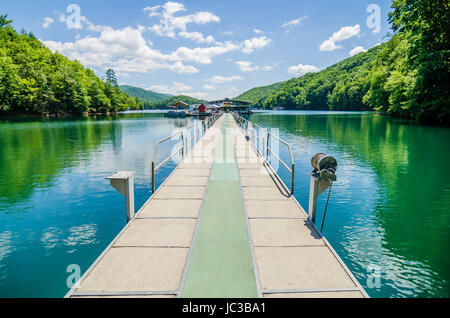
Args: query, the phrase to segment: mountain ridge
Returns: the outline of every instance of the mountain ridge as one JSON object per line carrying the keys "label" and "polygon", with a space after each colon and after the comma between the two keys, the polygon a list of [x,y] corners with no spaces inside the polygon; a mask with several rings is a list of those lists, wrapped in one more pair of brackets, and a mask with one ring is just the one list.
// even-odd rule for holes
{"label": "mountain ridge", "polygon": [[129,85],[118,85],[121,90],[121,91],[126,93],[133,97],[138,98],[139,100],[151,103],[158,102],[171,97],[174,95],[158,93],[153,91],[144,89],[142,88]]}

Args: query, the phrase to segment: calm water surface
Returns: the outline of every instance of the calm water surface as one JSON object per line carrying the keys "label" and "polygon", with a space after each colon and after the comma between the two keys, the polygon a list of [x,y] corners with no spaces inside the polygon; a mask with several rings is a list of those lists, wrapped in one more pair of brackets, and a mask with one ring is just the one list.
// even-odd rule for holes
{"label": "calm water surface", "polygon": [[[337,173],[338,179],[333,188],[324,227],[324,234],[371,297],[449,297],[450,293],[450,170],[445,167],[446,158],[450,158],[450,128],[416,125],[371,113],[301,112],[270,112],[253,114],[250,120],[268,128],[278,128],[281,136],[293,146],[296,173],[295,184],[296,197],[303,207],[308,207],[310,159],[316,152],[322,152],[335,156],[339,164]],[[321,225],[327,194],[321,196],[316,224]],[[288,186],[290,177],[281,165],[279,171]],[[290,162],[285,152],[282,158]],[[379,286],[375,278],[379,273]]]}
{"label": "calm water surface", "polygon": [[[372,114],[307,112],[252,114],[251,120],[269,128],[278,128],[282,137],[293,145],[296,168],[296,197],[303,206],[307,207],[311,155],[319,151],[334,155],[339,161],[338,180],[333,187],[324,233],[358,279],[372,297],[448,297],[450,288],[449,227],[450,195],[450,172],[445,166],[445,158],[449,158],[450,129],[415,125]],[[124,200],[104,178],[119,170],[136,170],[136,203],[137,209],[149,198],[151,187],[151,158],[156,141],[190,124],[192,120],[168,119],[157,113],[132,114],[74,120],[11,120],[0,119],[0,297],[62,297],[68,290],[66,284],[68,264],[79,264],[83,273],[125,225]],[[368,271],[381,273],[380,286],[372,286]],[[161,182],[176,165],[172,163],[158,174],[157,183]],[[170,153],[175,145],[175,140],[161,148],[161,157]],[[325,203],[322,196],[318,209],[320,223]],[[281,166],[279,172],[288,184],[289,176]],[[287,158],[286,152],[281,148],[283,158]]]}

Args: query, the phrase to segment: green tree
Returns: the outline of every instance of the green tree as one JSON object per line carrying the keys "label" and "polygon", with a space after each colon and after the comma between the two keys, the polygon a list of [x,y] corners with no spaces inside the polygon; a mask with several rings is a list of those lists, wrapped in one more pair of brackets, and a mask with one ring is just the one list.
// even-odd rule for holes
{"label": "green tree", "polygon": [[137,109],[141,106],[127,94],[120,91],[117,85],[117,80],[113,70],[108,73],[108,84],[104,83],[101,79],[96,76],[92,70],[84,68],[79,62],[70,60],[58,53],[53,53],[30,32],[23,31],[18,33],[13,29],[6,15],[0,15],[0,113],[68,114],[79,115],[87,112],[98,113],[103,113],[128,109],[128,108]]}
{"label": "green tree", "polygon": [[411,99],[417,106],[415,113],[416,117],[420,119],[437,120],[448,123],[450,119],[450,6],[450,0],[394,0],[392,6],[395,10],[390,13],[389,19],[395,31],[407,35],[410,45],[407,51],[409,68],[417,70],[417,75],[413,82],[408,85],[414,85]]}
{"label": "green tree", "polygon": [[12,20],[8,20],[7,17],[7,15],[0,15],[0,28],[7,27],[5,26],[10,26],[12,22]]}
{"label": "green tree", "polygon": [[106,83],[111,86],[115,88],[118,88],[118,83],[116,75],[113,69],[108,69],[106,72]]}

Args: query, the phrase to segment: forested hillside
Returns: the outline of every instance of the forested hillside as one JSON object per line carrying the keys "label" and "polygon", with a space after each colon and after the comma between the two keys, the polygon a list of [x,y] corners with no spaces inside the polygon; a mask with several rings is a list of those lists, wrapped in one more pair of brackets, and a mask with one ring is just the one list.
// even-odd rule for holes
{"label": "forested hillside", "polygon": [[125,85],[121,85],[118,87],[122,90],[121,91],[126,93],[142,102],[152,103],[161,101],[166,99],[172,97],[172,95],[162,94],[136,87]]}
{"label": "forested hillside", "polygon": [[389,17],[394,32],[389,41],[368,51],[340,62],[318,73],[310,73],[283,83],[273,93],[264,88],[257,88],[239,96],[243,98],[247,97],[254,105],[269,109],[278,106],[282,106],[291,109],[338,110],[375,110],[401,117],[442,124],[450,124],[450,0],[394,0],[392,6],[393,10]]}
{"label": "forested hillside", "polygon": [[153,108],[163,109],[168,108],[174,104],[180,101],[184,102],[190,105],[193,104],[197,104],[205,102],[201,100],[187,96],[181,95],[177,96],[174,96],[158,102],[152,103],[151,106]]}
{"label": "forested hillside", "polygon": [[330,110],[368,110],[372,107],[368,104],[364,103],[363,98],[370,88],[370,82],[371,72],[378,54],[382,50],[383,46],[378,46],[368,51],[340,62],[318,73],[310,73],[298,78],[295,78],[283,83],[281,87],[271,94],[259,100],[256,105],[266,108],[272,108],[278,106],[282,106],[288,109]]}
{"label": "forested hillside", "polygon": [[140,107],[134,98],[120,91],[115,81],[108,81],[104,82],[97,77],[92,70],[84,68],[79,62],[70,60],[58,53],[53,53],[38,40],[32,33],[16,32],[11,25],[12,21],[8,20],[6,15],[0,15],[0,113],[7,114],[25,113],[44,114],[73,114],[114,112],[131,108],[136,109]]}
{"label": "forested hillside", "polygon": [[259,87],[257,87],[243,93],[235,98],[234,99],[242,101],[247,101],[256,104],[262,99],[276,91],[285,83],[283,82],[278,82],[280,83],[275,83],[271,85]]}

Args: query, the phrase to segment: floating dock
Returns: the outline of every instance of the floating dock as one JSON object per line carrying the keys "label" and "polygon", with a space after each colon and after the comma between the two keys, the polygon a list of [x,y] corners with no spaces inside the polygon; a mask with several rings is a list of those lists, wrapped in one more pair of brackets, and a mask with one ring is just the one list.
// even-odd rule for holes
{"label": "floating dock", "polygon": [[226,114],[218,119],[166,180],[98,258],[65,297],[134,297],[157,298],[165,297],[202,298],[315,297],[367,297],[366,293],[346,266],[324,237],[319,233],[295,198],[287,190],[271,167],[254,149],[230,114]]}

